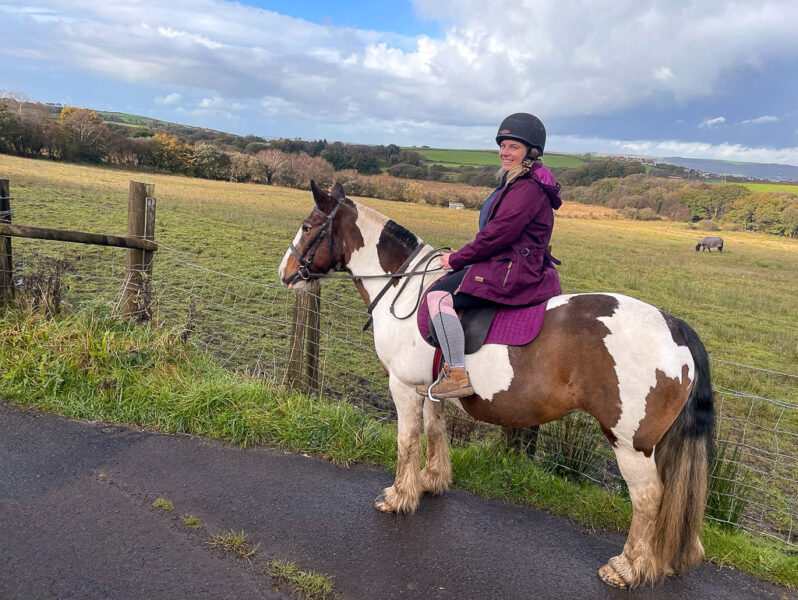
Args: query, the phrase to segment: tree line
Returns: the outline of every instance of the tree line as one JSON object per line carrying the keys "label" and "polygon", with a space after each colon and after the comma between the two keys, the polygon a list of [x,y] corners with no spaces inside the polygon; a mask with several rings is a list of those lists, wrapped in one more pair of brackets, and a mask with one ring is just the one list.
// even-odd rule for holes
{"label": "tree line", "polygon": [[698,227],[710,230],[717,230],[721,227],[793,237],[798,236],[798,195],[782,192],[753,192],[742,184],[715,184],[658,177],[642,174],[635,174],[628,176],[599,179],[588,186],[576,186],[564,187],[563,200],[610,207],[618,209],[626,216],[633,219],[646,220],[666,219],[696,223]]}
{"label": "tree line", "polygon": [[[307,188],[311,179],[327,188],[339,180],[350,194],[408,202],[424,202],[437,205],[459,202],[472,209],[480,206],[487,191],[481,188],[495,188],[497,167],[448,167],[428,164],[420,153],[393,145],[353,145],[323,140],[278,139],[270,140],[256,136],[242,136],[166,123],[126,125],[106,122],[94,110],[33,103],[11,97],[0,98],[0,152],[22,156],[146,169],[213,179]],[[628,218],[648,220],[662,218],[694,222],[707,229],[723,226],[795,237],[798,233],[798,196],[769,192],[752,193],[744,185],[696,183],[673,177],[687,173],[683,168],[658,165],[647,174],[641,164],[607,160],[590,162],[572,169],[552,169],[564,187],[564,200],[617,208]],[[437,188],[401,180],[456,181],[480,188],[471,192],[461,187]]]}

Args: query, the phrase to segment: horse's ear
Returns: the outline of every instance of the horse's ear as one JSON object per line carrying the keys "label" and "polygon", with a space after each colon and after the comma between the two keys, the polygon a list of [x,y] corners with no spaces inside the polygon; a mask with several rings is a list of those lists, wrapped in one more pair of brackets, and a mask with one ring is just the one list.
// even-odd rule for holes
{"label": "horse's ear", "polygon": [[331,212],[337,201],[323,190],[317,186],[314,180],[310,180],[310,185],[313,195],[315,204],[321,210],[326,213]]}
{"label": "horse's ear", "polygon": [[331,191],[332,197],[342,201],[345,197],[345,192],[340,182],[336,182],[334,186]]}

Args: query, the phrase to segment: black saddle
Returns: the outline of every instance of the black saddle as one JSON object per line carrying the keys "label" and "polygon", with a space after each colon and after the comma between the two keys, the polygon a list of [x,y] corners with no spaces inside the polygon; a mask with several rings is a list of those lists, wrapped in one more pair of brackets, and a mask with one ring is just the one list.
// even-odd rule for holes
{"label": "black saddle", "polygon": [[[456,310],[463,327],[465,338],[465,354],[472,354],[479,350],[482,346],[495,316],[501,306],[490,306],[478,307]],[[429,333],[426,339],[435,346],[440,346],[432,323],[432,319],[428,317],[428,329]]]}

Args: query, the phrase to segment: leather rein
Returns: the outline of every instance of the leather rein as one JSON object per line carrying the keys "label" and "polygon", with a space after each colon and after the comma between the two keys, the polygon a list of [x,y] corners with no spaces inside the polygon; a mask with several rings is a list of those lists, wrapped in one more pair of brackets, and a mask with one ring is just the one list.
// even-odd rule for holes
{"label": "leather rein", "polygon": [[[340,261],[332,268],[339,274],[321,273],[315,273],[309,270],[326,233],[328,238],[331,258],[333,254],[333,245],[332,224],[336,214],[342,204],[341,200],[336,198],[337,204],[329,214],[325,214],[314,205],[313,210],[325,217],[325,220],[311,239],[301,254],[292,241],[289,245],[289,249],[299,263],[297,271],[287,283],[291,284],[299,278],[304,280],[319,279],[347,279],[351,280],[368,279],[388,279],[385,285],[370,303],[368,310],[369,318],[363,327],[363,331],[367,330],[372,321],[372,313],[377,304],[393,285],[400,279],[406,279],[393,300],[389,308],[391,315],[400,320],[405,320],[414,314],[418,308],[424,289],[424,281],[428,273],[445,270],[439,267],[431,269],[428,268],[431,262],[440,256],[440,250],[452,250],[448,247],[435,248],[423,256],[411,271],[406,272],[407,268],[420,252],[425,244],[419,243],[395,273],[368,275],[356,275],[340,273],[344,268]],[[395,313],[395,304],[406,288],[411,277],[421,275],[418,293],[414,307],[407,315],[399,316]]]}

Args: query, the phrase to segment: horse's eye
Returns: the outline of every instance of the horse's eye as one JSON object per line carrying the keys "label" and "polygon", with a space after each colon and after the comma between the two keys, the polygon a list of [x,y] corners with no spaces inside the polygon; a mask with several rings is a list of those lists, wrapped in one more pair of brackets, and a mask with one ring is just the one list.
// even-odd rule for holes
{"label": "horse's eye", "polygon": [[309,230],[310,232],[311,227],[307,225],[302,225],[301,228],[304,233],[307,233]]}

